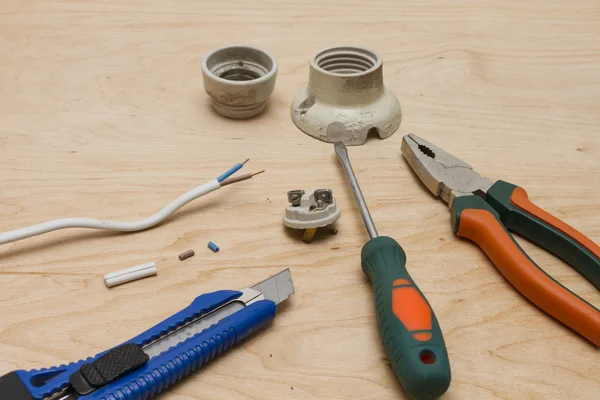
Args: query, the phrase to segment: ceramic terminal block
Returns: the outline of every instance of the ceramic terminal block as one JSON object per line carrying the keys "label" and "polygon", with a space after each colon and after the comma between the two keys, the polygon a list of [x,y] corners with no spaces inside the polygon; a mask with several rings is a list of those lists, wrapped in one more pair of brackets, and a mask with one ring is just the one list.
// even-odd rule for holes
{"label": "ceramic terminal block", "polygon": [[293,190],[288,193],[288,200],[289,204],[285,208],[285,214],[283,218],[284,225],[290,228],[304,230],[303,239],[304,243],[311,243],[319,227],[320,228],[330,226],[332,233],[337,234],[337,231],[332,224],[342,216],[330,189],[317,189],[306,192],[303,190]]}
{"label": "ceramic terminal block", "polygon": [[383,84],[383,58],[374,51],[357,47],[336,47],[320,51],[310,61],[308,85],[295,96],[291,106],[291,117],[297,127],[309,135],[320,140],[332,143],[341,141],[346,145],[361,145],[365,143],[368,135],[372,133],[383,139],[392,135],[399,127],[401,120],[401,112],[400,105],[395,94]]}

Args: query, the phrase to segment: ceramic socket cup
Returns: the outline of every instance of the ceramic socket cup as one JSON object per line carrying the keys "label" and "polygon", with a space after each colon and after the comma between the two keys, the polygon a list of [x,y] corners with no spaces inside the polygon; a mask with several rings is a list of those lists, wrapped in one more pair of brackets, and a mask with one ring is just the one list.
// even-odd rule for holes
{"label": "ceramic socket cup", "polygon": [[317,53],[310,61],[308,85],[299,91],[291,105],[291,116],[296,126],[309,135],[320,140],[333,143],[341,140],[346,145],[363,145],[371,133],[382,139],[389,137],[397,130],[401,122],[401,108],[396,96],[391,89],[384,86],[382,57],[374,51],[359,47],[345,46],[325,49]]}
{"label": "ceramic socket cup", "polygon": [[222,116],[235,119],[244,119],[253,117],[259,114],[265,109],[267,101],[274,89],[278,68],[278,64],[274,57],[268,53],[255,47],[242,45],[233,45],[216,49],[210,52],[203,58],[202,69],[204,88],[212,100],[213,108]]}

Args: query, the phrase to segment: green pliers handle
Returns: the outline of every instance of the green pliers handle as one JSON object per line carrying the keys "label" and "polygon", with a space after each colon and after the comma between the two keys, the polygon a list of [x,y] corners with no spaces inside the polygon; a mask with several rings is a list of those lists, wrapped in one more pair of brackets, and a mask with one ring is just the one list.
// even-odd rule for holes
{"label": "green pliers handle", "polygon": [[449,387],[451,379],[451,373],[447,350],[438,321],[430,305],[405,268],[406,256],[400,245],[392,238],[381,236],[372,239],[365,244],[362,250],[362,269],[370,279],[374,290],[376,312],[379,331],[389,360],[394,371],[406,392],[415,400],[423,400],[436,399],[445,393]]}

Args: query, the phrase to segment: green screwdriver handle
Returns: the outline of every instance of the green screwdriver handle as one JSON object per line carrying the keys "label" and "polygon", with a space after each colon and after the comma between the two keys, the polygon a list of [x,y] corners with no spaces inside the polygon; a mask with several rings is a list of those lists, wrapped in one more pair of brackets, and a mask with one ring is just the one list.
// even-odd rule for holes
{"label": "green screwdriver handle", "polygon": [[402,248],[394,239],[382,236],[373,238],[365,244],[362,250],[362,269],[371,281],[374,291],[378,327],[388,358],[395,373],[405,390],[412,399],[419,400],[435,399],[443,395],[449,387],[451,379],[451,371],[447,352],[442,333],[435,315],[430,305],[405,268],[406,256]]}

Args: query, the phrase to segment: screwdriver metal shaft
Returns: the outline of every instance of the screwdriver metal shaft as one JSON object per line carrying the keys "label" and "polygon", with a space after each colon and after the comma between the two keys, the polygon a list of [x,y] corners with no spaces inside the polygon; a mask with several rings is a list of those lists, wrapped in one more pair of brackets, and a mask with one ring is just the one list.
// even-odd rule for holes
{"label": "screwdriver metal shaft", "polygon": [[359,208],[360,213],[371,239],[378,237],[378,233],[375,226],[355,175],[350,162],[346,146],[341,142],[336,142],[334,145],[335,151],[342,164],[344,170],[347,176],[351,188]]}

